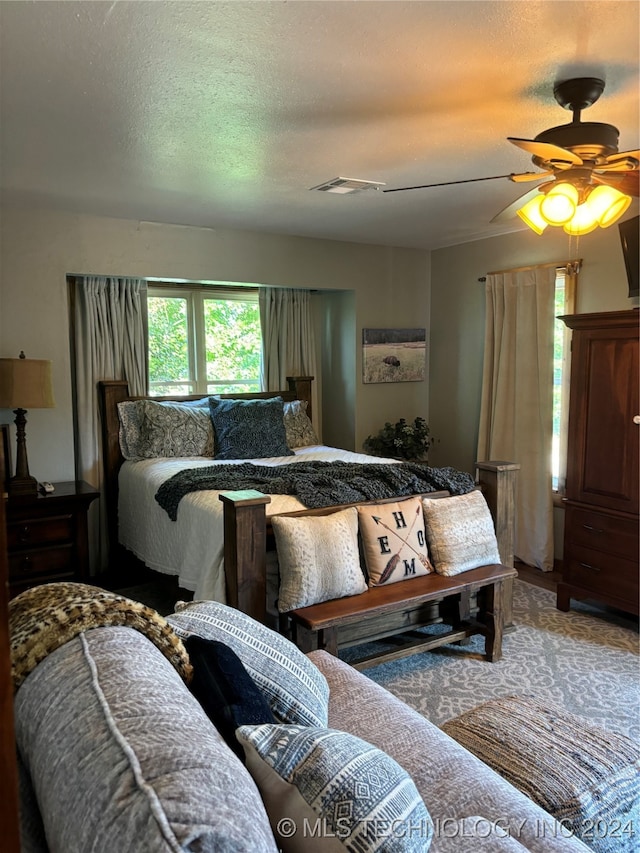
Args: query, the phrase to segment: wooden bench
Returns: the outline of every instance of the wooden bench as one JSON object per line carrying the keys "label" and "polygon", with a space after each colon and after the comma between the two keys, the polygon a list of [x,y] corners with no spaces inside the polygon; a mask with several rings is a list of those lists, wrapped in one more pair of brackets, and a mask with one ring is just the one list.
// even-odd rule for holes
{"label": "wooden bench", "polygon": [[[515,569],[498,564],[473,569],[451,577],[433,574],[384,586],[371,588],[361,594],[328,601],[291,611],[281,617],[281,629],[290,631],[291,639],[305,652],[319,648],[337,656],[339,648],[397,635],[399,631],[410,638],[395,648],[374,652],[351,663],[356,669],[363,669],[387,660],[393,660],[457,641],[465,641],[474,634],[484,634],[486,660],[493,662],[501,659],[505,596],[505,582],[517,576]],[[449,607],[452,628],[445,632],[417,637],[411,634],[412,627],[444,620],[431,618],[424,606],[442,602]],[[477,603],[476,612],[472,614],[471,603],[475,593]]]}

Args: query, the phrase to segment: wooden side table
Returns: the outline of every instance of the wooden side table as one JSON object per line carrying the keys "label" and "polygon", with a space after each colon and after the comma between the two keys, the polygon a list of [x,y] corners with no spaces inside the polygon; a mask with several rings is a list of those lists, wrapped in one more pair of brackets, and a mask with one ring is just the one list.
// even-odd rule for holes
{"label": "wooden side table", "polygon": [[41,494],[32,499],[9,500],[7,507],[7,538],[9,562],[9,589],[11,597],[34,585],[58,581],[88,582],[88,549],[87,514],[91,502],[99,497],[99,492],[84,481],[54,483],[54,492]]}

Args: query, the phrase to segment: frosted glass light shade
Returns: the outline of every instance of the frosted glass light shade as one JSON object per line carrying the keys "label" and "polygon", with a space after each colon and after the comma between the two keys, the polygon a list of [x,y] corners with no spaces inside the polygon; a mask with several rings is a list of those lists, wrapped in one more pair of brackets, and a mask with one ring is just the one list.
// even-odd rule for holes
{"label": "frosted glass light shade", "polygon": [[615,222],[627,209],[631,202],[631,197],[608,185],[599,185],[592,190],[588,197],[586,204],[588,204],[591,213],[597,224],[604,228],[609,226]]}
{"label": "frosted glass light shade", "polygon": [[540,206],[544,196],[538,194],[517,211],[517,215],[534,231],[541,236],[548,224],[542,217],[540,210]]}
{"label": "frosted glass light shade", "polygon": [[573,185],[566,182],[561,182],[554,186],[542,199],[540,206],[540,211],[541,215],[546,222],[551,225],[563,225],[571,220],[574,215],[578,205],[579,194],[577,189]]}
{"label": "frosted glass light shade", "polygon": [[598,227],[598,222],[587,202],[577,206],[576,212],[569,222],[565,224],[563,230],[567,233],[573,236],[581,236],[591,232]]}

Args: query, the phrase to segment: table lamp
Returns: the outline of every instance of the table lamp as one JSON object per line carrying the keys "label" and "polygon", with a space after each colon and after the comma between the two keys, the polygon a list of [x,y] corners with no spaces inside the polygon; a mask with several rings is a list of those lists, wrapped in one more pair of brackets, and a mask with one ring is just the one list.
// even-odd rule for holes
{"label": "table lamp", "polygon": [[19,358],[0,358],[0,408],[10,408],[14,410],[16,428],[17,452],[15,476],[9,480],[8,491],[10,497],[37,497],[38,481],[29,474],[25,433],[26,409],[54,407],[51,373],[51,360],[29,359],[21,352]]}

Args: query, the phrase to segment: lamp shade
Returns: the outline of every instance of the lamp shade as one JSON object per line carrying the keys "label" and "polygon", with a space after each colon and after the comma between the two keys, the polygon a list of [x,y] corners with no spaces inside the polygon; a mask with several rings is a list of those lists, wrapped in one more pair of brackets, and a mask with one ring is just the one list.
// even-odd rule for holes
{"label": "lamp shade", "polygon": [[52,363],[48,360],[22,358],[0,358],[0,408],[22,409],[45,408],[51,408],[55,406],[52,387]]}

